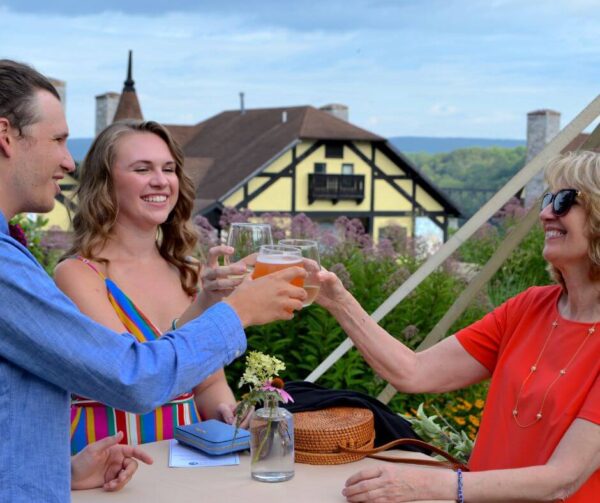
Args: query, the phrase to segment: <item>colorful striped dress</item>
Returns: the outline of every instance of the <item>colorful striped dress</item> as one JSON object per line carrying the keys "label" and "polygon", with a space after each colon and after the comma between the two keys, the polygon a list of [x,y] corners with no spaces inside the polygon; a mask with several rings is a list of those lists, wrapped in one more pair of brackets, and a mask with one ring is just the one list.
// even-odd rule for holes
{"label": "colorful striped dress", "polygon": [[[192,392],[180,395],[162,406],[147,414],[139,415],[119,410],[89,399],[73,395],[71,403],[71,451],[74,455],[88,444],[121,431],[125,434],[121,443],[133,445],[173,438],[174,427],[200,421],[200,416],[194,403],[194,396]],[[146,317],[114,282],[106,277],[85,258],[76,257],[94,270],[105,282],[108,298],[126,330],[140,342],[144,342],[157,339],[162,335],[161,331]]]}

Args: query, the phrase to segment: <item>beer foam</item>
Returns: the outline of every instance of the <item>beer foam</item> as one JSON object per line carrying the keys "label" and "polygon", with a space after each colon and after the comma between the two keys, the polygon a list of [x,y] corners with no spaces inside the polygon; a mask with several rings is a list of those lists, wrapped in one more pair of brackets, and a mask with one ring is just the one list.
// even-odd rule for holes
{"label": "beer foam", "polygon": [[298,264],[302,263],[302,258],[295,255],[288,255],[282,254],[280,255],[259,255],[257,258],[257,262],[265,264],[279,265]]}

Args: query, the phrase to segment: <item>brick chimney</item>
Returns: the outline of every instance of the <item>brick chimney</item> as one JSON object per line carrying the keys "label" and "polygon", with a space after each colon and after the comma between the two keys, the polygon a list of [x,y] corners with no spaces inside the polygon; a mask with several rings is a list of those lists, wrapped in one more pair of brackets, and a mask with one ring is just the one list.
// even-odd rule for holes
{"label": "brick chimney", "polygon": [[[527,146],[526,163],[530,162],[560,131],[560,113],[549,109],[543,109],[530,112],[527,115]],[[543,192],[545,187],[544,184],[543,172],[539,172],[524,188],[525,203],[525,207],[529,208]]]}

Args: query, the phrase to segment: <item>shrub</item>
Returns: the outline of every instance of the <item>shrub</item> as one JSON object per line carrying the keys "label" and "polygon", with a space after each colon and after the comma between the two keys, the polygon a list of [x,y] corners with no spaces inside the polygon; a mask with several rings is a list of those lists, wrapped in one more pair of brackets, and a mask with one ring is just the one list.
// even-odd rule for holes
{"label": "shrub", "polygon": [[[335,232],[322,231],[305,216],[288,219],[290,227],[279,230],[286,234],[320,239],[322,264],[328,269],[334,271],[367,312],[372,312],[396,290],[421,264],[423,259],[415,256],[416,246],[408,245],[406,235],[393,228],[376,246],[359,221],[341,217],[335,223]],[[285,361],[287,369],[284,377],[288,380],[302,380],[313,370],[345,339],[345,335],[333,317],[319,306],[313,305],[296,314],[293,320],[247,329],[249,350],[265,352]],[[416,348],[447,310],[465,286],[465,281],[454,274],[450,268],[440,268],[433,273],[413,292],[397,306],[381,321],[381,325],[390,333],[411,348]],[[440,395],[413,395],[397,394],[391,402],[391,407],[398,412],[416,410],[420,402],[426,402],[426,406],[436,406],[453,426],[471,436],[479,417],[479,409],[475,408],[467,413],[465,403],[481,402],[485,398],[486,384],[478,387]],[[375,396],[382,391],[386,383],[374,373],[356,349],[352,349],[319,379],[319,383],[330,388],[349,388]],[[479,296],[451,330],[457,330],[482,317],[491,307],[486,296]],[[243,363],[237,360],[226,370],[230,385],[235,386],[243,370]],[[227,219],[234,221],[240,217],[230,212]]]}
{"label": "shrub", "polygon": [[35,219],[31,219],[24,215],[20,214],[12,218],[9,222],[10,226],[21,230],[23,234],[24,244],[36,259],[44,268],[49,275],[53,275],[54,269],[61,255],[68,246],[69,239],[62,233],[59,234],[55,231],[50,231],[52,234],[48,237],[48,231],[43,230],[49,221],[42,216],[38,214]]}

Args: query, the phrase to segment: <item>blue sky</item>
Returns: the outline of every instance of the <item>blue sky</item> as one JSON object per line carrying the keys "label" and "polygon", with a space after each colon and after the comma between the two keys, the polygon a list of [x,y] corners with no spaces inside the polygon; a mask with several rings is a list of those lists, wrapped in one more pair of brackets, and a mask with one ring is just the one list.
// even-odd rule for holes
{"label": "blue sky", "polygon": [[93,136],[95,95],[122,89],[128,49],[134,50],[134,79],[145,117],[168,123],[192,124],[239,105],[239,91],[244,91],[248,108],[339,103],[349,105],[351,122],[387,137],[400,135],[502,138],[524,138],[526,112],[547,107],[561,112],[563,126],[600,92],[600,0],[320,0],[245,0],[96,1],[0,0],[0,56],[30,63],[45,74],[67,81],[67,115],[73,137]]}

